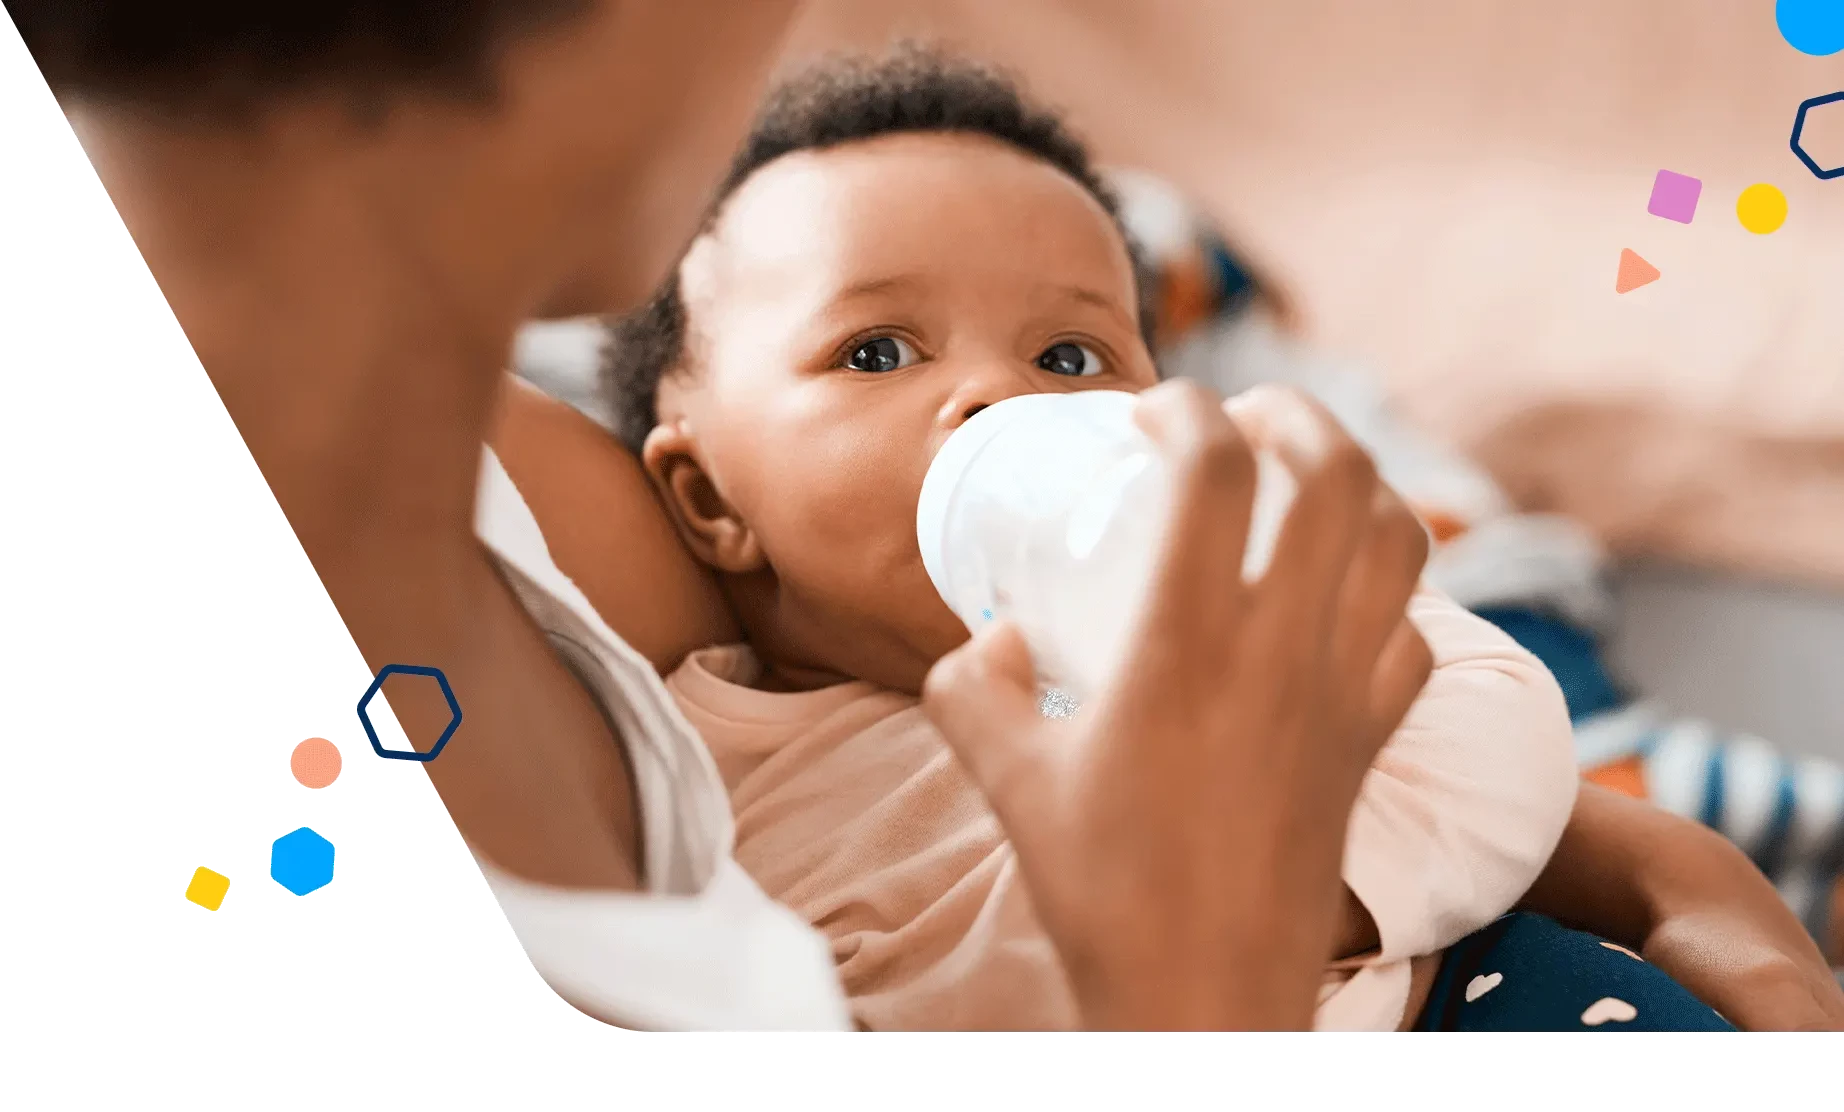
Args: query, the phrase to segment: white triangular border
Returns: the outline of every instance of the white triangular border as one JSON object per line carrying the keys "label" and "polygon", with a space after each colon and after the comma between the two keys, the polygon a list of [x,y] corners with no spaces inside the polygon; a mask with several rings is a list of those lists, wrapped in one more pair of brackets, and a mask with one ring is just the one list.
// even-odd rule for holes
{"label": "white triangular border", "polygon": [[[192,357],[192,366],[212,392],[212,399],[231,430],[231,439],[243,445],[243,453],[249,457],[249,462],[262,486],[262,491],[266,495],[278,521],[295,545],[295,551],[301,554],[301,565],[312,578],[328,608],[334,612],[334,620],[339,621],[339,631],[352,647],[352,657],[357,658],[367,678],[360,691],[352,699],[352,712],[358,715],[358,702],[363,695],[363,687],[368,689],[374,676],[354,641],[345,621],[339,614],[339,608],[326,593],[326,585],[321,584],[321,578],[313,568],[313,562],[308,560],[308,553],[301,548],[301,538],[295,536],[295,530],[288,522],[288,515],[282,512],[282,503],[275,501],[275,491],[269,490],[269,482],[262,474],[262,469],[256,465],[256,457],[249,452],[249,444],[243,444],[243,433],[238,432],[236,425],[218,392],[218,387],[212,384],[212,380],[192,348],[192,341],[186,338],[186,331],[179,323],[179,317],[173,314],[173,308],[166,300],[166,295],[160,292],[160,285],[153,275],[153,269],[149,269],[148,262],[140,253],[140,247],[135,246],[135,237],[127,231],[127,225],[109,197],[109,190],[105,190],[96,172],[96,168],[83,148],[65,115],[65,110],[57,105],[57,96],[53,96],[51,86],[46,80],[37,60],[33,58],[24,38],[20,35],[11,15],[7,15],[7,29],[13,36],[13,43],[31,64],[31,71],[39,77],[39,87],[44,90],[44,100],[52,106],[52,111],[57,113],[57,121],[65,127],[65,135],[73,146],[77,147],[77,155],[83,159],[83,165],[90,173],[90,181],[96,182],[96,190],[103,200],[103,207],[113,214],[131,251],[135,251],[135,260],[140,266],[140,271],[148,280],[148,288],[166,312],[166,318],[173,323],[173,333],[186,348],[186,354]],[[544,977],[538,975],[538,966],[531,961],[531,956],[505,920],[505,914],[492,896],[492,892],[485,881],[481,879],[481,891],[487,895],[487,902],[494,910],[494,915],[513,940],[513,945],[526,963],[526,969],[535,983],[549,993],[551,1000],[557,1001],[557,1005],[580,1020],[604,1031],[630,1031],[625,1027],[617,1027],[612,1023],[605,1023],[576,1009],[552,988],[544,982]],[[414,764],[422,773],[422,781],[430,787],[430,799],[435,800],[435,810],[440,811],[444,821],[448,822],[448,832],[454,836],[477,876],[479,876],[479,861],[474,860],[474,852],[468,849],[467,840],[463,838],[441,797],[435,793],[435,787],[428,774],[419,762],[405,762]]]}

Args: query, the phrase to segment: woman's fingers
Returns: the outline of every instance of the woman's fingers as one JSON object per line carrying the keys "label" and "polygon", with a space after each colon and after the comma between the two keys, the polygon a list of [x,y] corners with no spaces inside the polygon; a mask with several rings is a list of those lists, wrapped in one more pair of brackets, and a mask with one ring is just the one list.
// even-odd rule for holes
{"label": "woman's fingers", "polygon": [[1371,673],[1384,646],[1402,621],[1419,581],[1429,553],[1428,533],[1409,508],[1388,486],[1379,484],[1373,497],[1369,529],[1353,557],[1341,589],[1339,616],[1331,648],[1342,675],[1359,676]]}
{"label": "woman's fingers", "polygon": [[1369,705],[1373,747],[1378,748],[1399,726],[1426,684],[1433,667],[1433,655],[1425,639],[1409,618],[1405,615],[1400,618],[1378,656],[1375,668],[1370,675]]}
{"label": "woman's fingers", "polygon": [[[1372,508],[1379,481],[1373,460],[1320,405],[1297,390],[1260,386],[1237,399],[1233,406],[1238,420],[1250,427],[1261,446],[1274,452],[1293,475],[1297,486],[1261,588],[1264,600],[1277,607],[1281,627],[1318,637],[1328,637],[1342,605],[1341,587],[1351,563],[1372,525]],[[1322,640],[1312,646],[1315,652],[1323,648]]]}
{"label": "woman's fingers", "polygon": [[1172,380],[1142,394],[1134,414],[1138,424],[1157,445],[1172,476],[1171,503],[1160,558],[1154,570],[1145,615],[1148,629],[1207,628],[1224,637],[1234,632],[1240,602],[1246,593],[1240,572],[1250,530],[1257,475],[1253,447],[1214,394],[1187,380]]}
{"label": "woman's fingers", "polygon": [[1047,748],[1046,725],[1040,710],[1035,673],[1025,641],[1015,626],[1001,620],[985,627],[973,639],[936,663],[928,675],[923,690],[922,708],[955,753],[1014,840],[1037,829],[1028,816],[1019,824],[1021,810],[1043,803],[1043,761],[1054,754]]}

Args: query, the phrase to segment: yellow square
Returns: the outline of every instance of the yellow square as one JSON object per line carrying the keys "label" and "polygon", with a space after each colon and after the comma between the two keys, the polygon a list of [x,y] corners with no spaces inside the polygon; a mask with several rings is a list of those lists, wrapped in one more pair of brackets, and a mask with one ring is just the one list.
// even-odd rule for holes
{"label": "yellow square", "polygon": [[188,900],[209,910],[219,910],[230,883],[228,878],[208,868],[200,867],[196,871],[185,893]]}

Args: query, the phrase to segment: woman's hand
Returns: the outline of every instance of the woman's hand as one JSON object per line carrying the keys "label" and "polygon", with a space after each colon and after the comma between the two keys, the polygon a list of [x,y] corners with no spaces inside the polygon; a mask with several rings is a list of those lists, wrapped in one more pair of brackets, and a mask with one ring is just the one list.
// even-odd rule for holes
{"label": "woman's hand", "polygon": [[1737,847],[1706,827],[1606,789],[1584,784],[1570,824],[1548,868],[1526,898],[1524,906],[1638,951],[1737,1026],[1747,1030],[1844,1030],[1844,992],[1811,939],[1770,884]]}
{"label": "woman's hand", "polygon": [[[1232,421],[1213,396],[1194,384],[1174,381],[1143,394],[1138,416],[1172,471],[1175,493],[1169,534],[1132,640],[1108,689],[1069,722],[1042,719],[1029,656],[1016,629],[998,622],[936,666],[925,689],[925,707],[987,796],[1012,840],[1039,919],[1058,948],[1088,1026],[1131,1028],[1308,1028],[1340,912],[1342,844],[1355,797],[1376,752],[1399,724],[1430,672],[1430,652],[1405,615],[1427,553],[1426,533],[1379,480],[1370,459],[1319,407],[1291,391],[1261,390],[1237,400]],[[1300,483],[1266,578],[1251,586],[1240,577],[1257,474],[1251,439],[1274,449]]]}

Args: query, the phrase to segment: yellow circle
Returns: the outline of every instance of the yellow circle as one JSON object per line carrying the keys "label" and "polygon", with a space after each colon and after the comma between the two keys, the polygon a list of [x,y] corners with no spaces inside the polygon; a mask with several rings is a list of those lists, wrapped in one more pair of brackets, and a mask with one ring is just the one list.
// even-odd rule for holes
{"label": "yellow circle", "polygon": [[1769,234],[1779,229],[1785,221],[1788,210],[1787,200],[1783,192],[1771,184],[1757,183],[1746,188],[1738,198],[1736,210],[1739,221],[1746,230],[1759,235]]}

